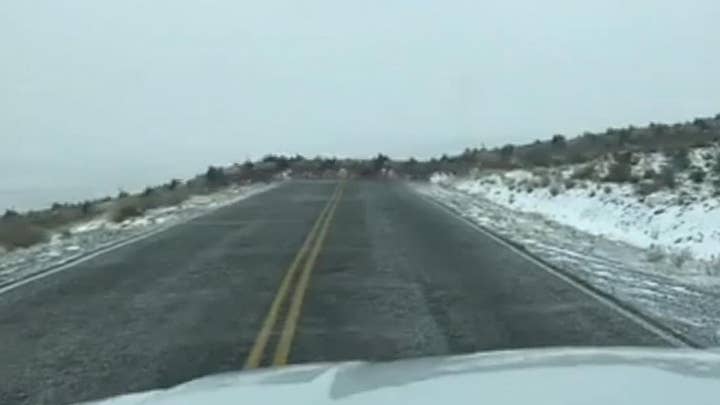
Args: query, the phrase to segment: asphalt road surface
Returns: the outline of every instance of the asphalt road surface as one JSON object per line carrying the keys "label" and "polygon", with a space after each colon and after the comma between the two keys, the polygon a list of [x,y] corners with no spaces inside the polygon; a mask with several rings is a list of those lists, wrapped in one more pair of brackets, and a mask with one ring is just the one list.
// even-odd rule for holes
{"label": "asphalt road surface", "polygon": [[505,246],[419,196],[402,183],[375,181],[319,182],[300,181],[287,183],[267,192],[0,295],[0,404],[65,404],[155,388],[167,387],[209,374],[241,369],[295,363],[357,359],[380,360],[526,347],[597,345],[668,345],[667,341]]}

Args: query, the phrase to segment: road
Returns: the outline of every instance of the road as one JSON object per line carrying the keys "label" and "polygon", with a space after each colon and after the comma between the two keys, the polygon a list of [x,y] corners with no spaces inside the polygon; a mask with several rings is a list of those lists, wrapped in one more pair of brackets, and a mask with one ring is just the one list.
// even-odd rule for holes
{"label": "road", "polygon": [[485,234],[419,196],[403,183],[375,181],[294,181],[143,240],[102,255],[60,272],[0,295],[0,404],[65,404],[154,388],[167,387],[207,374],[290,363],[359,359],[379,361],[411,357],[528,347],[593,345],[668,345],[667,341]]}

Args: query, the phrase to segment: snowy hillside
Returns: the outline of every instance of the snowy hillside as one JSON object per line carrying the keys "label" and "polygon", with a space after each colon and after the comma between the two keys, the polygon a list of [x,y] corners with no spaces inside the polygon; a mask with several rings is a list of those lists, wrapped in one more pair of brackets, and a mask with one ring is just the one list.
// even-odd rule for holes
{"label": "snowy hillside", "polygon": [[[432,182],[472,195],[479,196],[517,211],[540,214],[548,219],[573,227],[588,233],[648,249],[648,254],[659,260],[666,256],[681,266],[684,259],[691,257],[708,261],[705,269],[687,269],[720,275],[720,196],[720,175],[713,170],[719,151],[715,148],[697,148],[688,153],[689,164],[686,170],[677,170],[674,188],[656,186],[651,176],[669,164],[668,158],[660,153],[637,155],[631,164],[632,182],[604,182],[599,180],[609,174],[614,161],[608,157],[585,164],[564,166],[559,168],[484,172],[477,171],[467,178],[457,178],[444,174],[434,174]],[[706,174],[697,175],[700,171]]]}

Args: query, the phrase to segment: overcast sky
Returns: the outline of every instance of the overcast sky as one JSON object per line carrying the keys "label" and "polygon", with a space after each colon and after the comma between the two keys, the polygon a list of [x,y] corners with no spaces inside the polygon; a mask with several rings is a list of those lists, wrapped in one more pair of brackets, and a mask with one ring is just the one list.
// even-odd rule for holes
{"label": "overcast sky", "polygon": [[462,150],[465,146],[498,145],[629,124],[641,125],[651,121],[670,122],[720,113],[720,3],[716,0],[493,1],[343,0],[218,0],[192,1],[170,0],[19,0],[0,3],[0,185],[0,204],[23,204],[17,196],[29,189],[75,189],[77,193],[117,191],[196,172],[210,164],[240,161],[272,152],[368,156],[382,151],[393,156],[426,156]]}

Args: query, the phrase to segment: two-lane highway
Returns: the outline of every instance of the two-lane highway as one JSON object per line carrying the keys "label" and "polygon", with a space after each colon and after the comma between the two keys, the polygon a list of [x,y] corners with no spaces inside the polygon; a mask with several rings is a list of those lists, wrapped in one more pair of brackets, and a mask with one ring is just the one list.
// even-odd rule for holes
{"label": "two-lane highway", "polygon": [[170,386],[201,376],[226,371],[290,363],[356,359],[379,360],[513,348],[594,345],[668,345],[667,341],[596,299],[415,194],[404,183],[372,181],[321,182],[295,181],[149,238],[86,261],[74,267],[0,295],[0,404],[66,404],[130,392]]}

